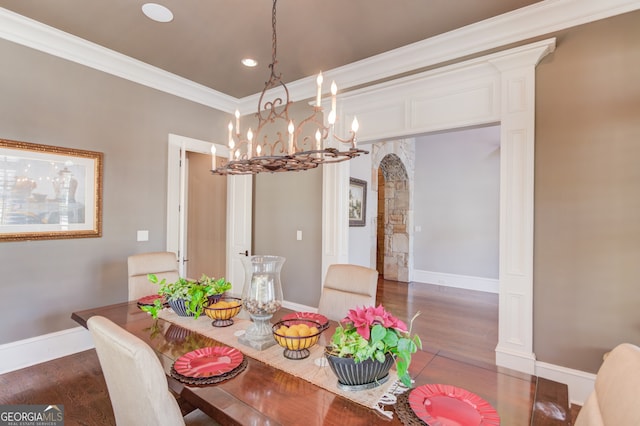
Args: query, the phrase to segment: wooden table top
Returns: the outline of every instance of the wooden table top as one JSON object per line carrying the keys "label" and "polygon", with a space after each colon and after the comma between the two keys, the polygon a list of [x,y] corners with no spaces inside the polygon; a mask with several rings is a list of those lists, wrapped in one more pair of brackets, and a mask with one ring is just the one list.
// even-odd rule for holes
{"label": "wooden table top", "polygon": [[[370,409],[247,356],[248,364],[247,369],[234,378],[212,386],[197,387],[184,385],[168,375],[169,387],[186,401],[205,412],[222,424],[255,425],[289,425],[302,424],[306,426],[321,425],[402,425],[397,415],[391,420]],[[525,374],[505,369],[474,365],[422,350],[413,355],[410,370],[416,386],[432,383],[448,384],[463,388],[478,395],[489,403],[498,411],[503,426],[544,425],[569,425],[569,414],[566,402],[566,386]],[[153,320],[150,315],[140,310],[134,301],[74,312],[71,318],[86,328],[86,322],[91,316],[98,315],[106,317],[146,342],[155,350],[167,374],[178,357],[197,348],[211,346],[211,338],[190,332],[187,340],[175,339],[167,333],[168,323],[161,319]],[[325,344],[333,332],[334,324],[323,335],[319,344]],[[291,311],[283,309],[274,316],[273,322]]]}

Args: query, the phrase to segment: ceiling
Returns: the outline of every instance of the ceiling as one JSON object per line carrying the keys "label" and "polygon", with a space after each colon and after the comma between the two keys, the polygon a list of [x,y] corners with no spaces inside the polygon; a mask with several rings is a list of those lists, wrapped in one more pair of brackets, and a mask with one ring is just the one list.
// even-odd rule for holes
{"label": "ceiling", "polygon": [[[157,0],[173,12],[174,18],[170,23],[158,23],[147,18],[140,9],[145,0],[120,0],[98,1],[76,0],[0,0],[1,7],[165,70],[239,99],[260,92],[269,76],[268,66],[272,55],[271,0]],[[281,0],[277,5],[277,72],[281,73],[286,83],[348,64],[443,33],[536,3],[541,0]],[[245,68],[240,62],[246,55],[257,59],[258,67]]]}

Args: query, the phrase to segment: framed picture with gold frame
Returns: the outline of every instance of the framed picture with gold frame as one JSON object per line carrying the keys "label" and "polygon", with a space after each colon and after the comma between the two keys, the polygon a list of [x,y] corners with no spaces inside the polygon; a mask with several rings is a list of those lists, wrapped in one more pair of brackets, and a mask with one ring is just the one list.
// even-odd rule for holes
{"label": "framed picture with gold frame", "polygon": [[0,139],[0,241],[9,241],[101,237],[102,233],[102,185],[103,153],[24,142]]}
{"label": "framed picture with gold frame", "polygon": [[349,226],[354,227],[362,227],[366,225],[366,207],[367,185],[366,181],[354,178],[350,178],[349,195],[348,207],[349,211]]}

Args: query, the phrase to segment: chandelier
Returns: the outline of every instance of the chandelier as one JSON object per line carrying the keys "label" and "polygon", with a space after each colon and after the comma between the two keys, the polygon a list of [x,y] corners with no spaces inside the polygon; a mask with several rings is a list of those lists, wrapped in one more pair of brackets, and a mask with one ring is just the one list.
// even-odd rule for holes
{"label": "chandelier", "polygon": [[[369,152],[356,148],[356,134],[358,130],[358,120],[354,118],[349,136],[342,139],[334,134],[336,118],[336,101],[337,87],[334,81],[331,85],[331,109],[327,117],[327,124],[324,123],[324,112],[321,103],[323,78],[321,73],[316,77],[317,91],[316,101],[309,116],[296,123],[289,116],[290,99],[288,90],[280,74],[276,73],[277,38],[276,33],[276,4],[277,0],[273,0],[272,17],[272,61],[269,65],[270,77],[261,93],[256,116],[258,121],[255,129],[249,128],[246,132],[246,137],[241,135],[239,110],[235,112],[235,128],[233,122],[228,123],[228,138],[229,158],[226,163],[212,170],[212,174],[227,175],[254,174],[265,172],[275,172],[298,171],[312,169],[321,164],[334,163],[348,160]],[[280,87],[284,92],[284,100],[281,96],[269,101],[265,96],[268,90]],[[215,145],[211,150],[215,166]],[[286,137],[284,130],[286,126]]]}

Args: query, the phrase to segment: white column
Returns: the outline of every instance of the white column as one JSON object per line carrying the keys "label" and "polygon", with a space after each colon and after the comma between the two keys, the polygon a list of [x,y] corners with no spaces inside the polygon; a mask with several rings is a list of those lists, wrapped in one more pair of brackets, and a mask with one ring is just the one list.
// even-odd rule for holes
{"label": "white column", "polygon": [[533,351],[533,248],[534,202],[535,82],[535,66],[549,51],[549,46],[543,45],[519,51],[510,55],[489,60],[500,72],[501,137],[500,168],[500,230],[499,275],[500,288],[499,305],[499,338],[496,350],[496,364],[532,374],[535,374],[535,355]]}

